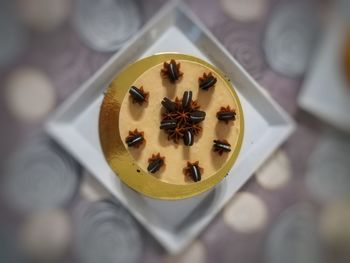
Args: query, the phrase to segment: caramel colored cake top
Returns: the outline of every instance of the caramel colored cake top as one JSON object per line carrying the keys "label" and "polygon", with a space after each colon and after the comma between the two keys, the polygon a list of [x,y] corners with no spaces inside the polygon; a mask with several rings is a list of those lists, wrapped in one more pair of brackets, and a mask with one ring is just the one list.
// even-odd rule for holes
{"label": "caramel colored cake top", "polygon": [[240,130],[240,117],[237,110],[237,103],[230,89],[222,78],[210,69],[200,63],[184,60],[176,60],[176,63],[168,61],[166,65],[160,64],[149,69],[138,78],[130,88],[130,95],[125,97],[121,106],[119,124],[120,134],[125,145],[139,167],[161,180],[168,183],[180,185],[191,183],[206,179],[214,175],[226,162],[231,156],[237,144]]}

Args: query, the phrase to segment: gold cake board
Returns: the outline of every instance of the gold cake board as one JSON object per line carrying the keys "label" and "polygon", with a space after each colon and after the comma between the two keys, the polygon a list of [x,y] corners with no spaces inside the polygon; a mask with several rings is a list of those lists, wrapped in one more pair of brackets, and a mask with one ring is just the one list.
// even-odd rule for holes
{"label": "gold cake board", "polygon": [[[152,198],[168,200],[175,200],[187,198],[197,195],[210,189],[222,180],[228,173],[234,164],[239,154],[242,144],[244,132],[244,119],[242,107],[239,99],[229,80],[225,76],[219,69],[199,58],[189,55],[174,53],[160,53],[142,59],[126,67],[121,73],[116,76],[109,86],[105,94],[101,107],[99,119],[99,132],[102,149],[105,157],[109,165],[114,172],[126,185],[140,193]],[[237,143],[230,158],[227,161],[215,174],[206,179],[199,182],[182,185],[171,184],[163,182],[139,167],[124,145],[119,130],[119,115],[123,99],[128,93],[130,87],[137,78],[150,68],[171,59],[180,60],[186,60],[199,63],[209,68],[226,83],[225,87],[230,90],[237,104],[236,112],[240,116],[239,120],[240,130]]]}

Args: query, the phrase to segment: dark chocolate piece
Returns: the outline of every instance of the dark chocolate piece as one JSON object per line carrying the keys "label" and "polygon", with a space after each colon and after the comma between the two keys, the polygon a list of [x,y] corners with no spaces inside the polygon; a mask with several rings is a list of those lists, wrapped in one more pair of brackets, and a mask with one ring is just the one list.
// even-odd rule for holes
{"label": "dark chocolate piece", "polygon": [[160,129],[168,130],[171,129],[175,129],[177,125],[177,122],[175,120],[171,120],[171,119],[169,120],[164,120],[161,122]]}
{"label": "dark chocolate piece", "polygon": [[201,180],[201,170],[203,170],[200,166],[199,168],[199,163],[198,161],[193,163],[187,162],[187,166],[184,170],[186,175],[191,177],[194,182],[197,182]]}
{"label": "dark chocolate piece", "polygon": [[126,142],[129,147],[134,146],[142,142],[143,142],[144,139],[142,135],[138,134],[137,135],[131,136],[126,140]]}
{"label": "dark chocolate piece", "polygon": [[192,102],[192,91],[185,91],[183,95],[182,102],[182,107],[186,109],[190,107]]}
{"label": "dark chocolate piece", "polygon": [[235,120],[236,113],[232,111],[230,112],[218,112],[217,114],[217,118],[222,121],[226,121]]}
{"label": "dark chocolate piece", "polygon": [[129,135],[126,137],[125,142],[127,143],[128,147],[134,147],[138,148],[143,142],[144,144],[145,139],[144,138],[144,134],[141,130],[140,132],[136,129],[133,131],[129,131]]}
{"label": "dark chocolate piece", "polygon": [[142,104],[143,102],[147,102],[148,92],[145,92],[143,89],[143,87],[138,88],[135,86],[131,86],[129,90],[129,93],[132,98],[133,103],[138,102],[136,103]]}
{"label": "dark chocolate piece", "polygon": [[149,164],[147,168],[148,172],[153,173],[157,172],[164,164],[164,161],[165,157],[161,157],[160,154],[160,153],[156,154],[152,154],[152,157],[148,159]]}
{"label": "dark chocolate piece", "polygon": [[227,122],[226,123],[226,124],[230,121],[232,121],[236,119],[236,112],[232,109],[231,109],[229,105],[228,106],[219,108],[221,109],[218,111],[216,117],[217,115],[218,120]]}
{"label": "dark chocolate piece", "polygon": [[163,67],[163,68],[161,71],[161,72],[164,77],[168,77],[169,81],[173,83],[175,83],[183,74],[180,70],[180,63],[175,63],[177,62],[173,59],[171,59],[170,63],[164,62]]}
{"label": "dark chocolate piece", "polygon": [[172,101],[165,97],[164,97],[162,102],[161,103],[165,109],[166,109],[171,112],[175,111],[177,107],[176,103]]}
{"label": "dark chocolate piece", "polygon": [[163,165],[163,161],[161,159],[157,159],[155,160],[148,165],[147,169],[150,173],[154,173],[158,171],[161,167]]}
{"label": "dark chocolate piece", "polygon": [[175,60],[171,60],[169,64],[167,64],[168,74],[169,78],[171,82],[174,82],[179,79],[179,72],[177,68],[177,66]]}
{"label": "dark chocolate piece", "polygon": [[183,140],[184,144],[188,146],[192,146],[194,141],[194,137],[200,133],[202,129],[200,122],[204,120],[206,115],[205,111],[196,110],[200,108],[200,106],[197,102],[192,100],[192,91],[185,91],[181,100],[176,96],[174,101],[164,97],[162,101],[162,104],[166,111],[162,113],[161,118],[160,129],[164,130],[168,135],[168,140],[173,140],[175,144],[179,143],[180,139]]}
{"label": "dark chocolate piece", "polygon": [[214,152],[218,152],[221,156],[224,152],[230,152],[231,150],[231,145],[225,140],[214,140],[213,143],[214,141],[213,149],[214,147]]}
{"label": "dark chocolate piece", "polygon": [[200,181],[201,179],[201,175],[200,170],[197,165],[192,165],[191,167],[191,171],[192,179],[196,182]]}
{"label": "dark chocolate piece", "polygon": [[189,115],[190,120],[194,123],[198,123],[204,120],[206,115],[207,114],[203,111],[196,110],[196,111],[191,112]]}
{"label": "dark chocolate piece", "polygon": [[192,132],[190,131],[192,130],[186,130],[184,134],[183,140],[185,145],[188,146],[192,146],[194,142],[194,136]]}
{"label": "dark chocolate piece", "polygon": [[199,87],[204,90],[207,90],[215,85],[217,81],[217,78],[214,77],[211,72],[208,74],[204,73],[202,78],[201,76],[199,79]]}

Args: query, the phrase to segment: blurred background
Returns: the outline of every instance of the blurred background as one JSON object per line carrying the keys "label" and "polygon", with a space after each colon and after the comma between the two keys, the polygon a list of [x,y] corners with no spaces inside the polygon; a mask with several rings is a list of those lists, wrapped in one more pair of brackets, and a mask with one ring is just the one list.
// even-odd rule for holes
{"label": "blurred background", "polygon": [[293,263],[350,262],[350,18],[350,1],[308,0],[186,0],[188,6],[248,72],[296,121],[297,129],[287,142],[265,163],[192,244],[179,255],[170,255],[132,217],[97,181],[66,152],[47,136],[43,130],[43,125],[53,111],[95,72],[169,1],[161,0],[0,0],[0,171],[0,262],[192,262],[289,262]]}

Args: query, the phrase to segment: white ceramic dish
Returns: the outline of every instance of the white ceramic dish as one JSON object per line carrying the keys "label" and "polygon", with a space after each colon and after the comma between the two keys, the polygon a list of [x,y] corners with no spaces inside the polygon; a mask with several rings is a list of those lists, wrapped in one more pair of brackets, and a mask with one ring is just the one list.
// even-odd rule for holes
{"label": "white ceramic dish", "polygon": [[338,12],[333,15],[329,26],[322,41],[319,49],[316,54],[315,59],[298,99],[300,107],[310,112],[322,120],[327,122],[336,127],[346,131],[350,133],[350,82],[346,78],[344,71],[344,47],[346,34],[349,29],[349,19],[342,15]]}
{"label": "white ceramic dish", "polygon": [[[171,253],[176,253],[185,247],[196,237],[254,172],[288,137],[294,129],[294,122],[246,72],[231,56],[190,11],[188,7],[181,3],[171,2],[166,6],[121,50],[116,54],[75,93],[66,101],[60,107],[47,124],[47,131],[53,137],[89,170],[139,221]],[[105,160],[101,150],[98,132],[98,120],[100,107],[103,97],[103,93],[108,84],[119,71],[131,62],[152,54],[168,51],[186,53],[199,57],[222,69],[231,80],[235,86],[241,101],[245,117],[245,132],[243,145],[237,161],[227,177],[212,190],[192,198],[176,201],[165,201],[152,199],[141,195],[125,186],[112,171]]]}

